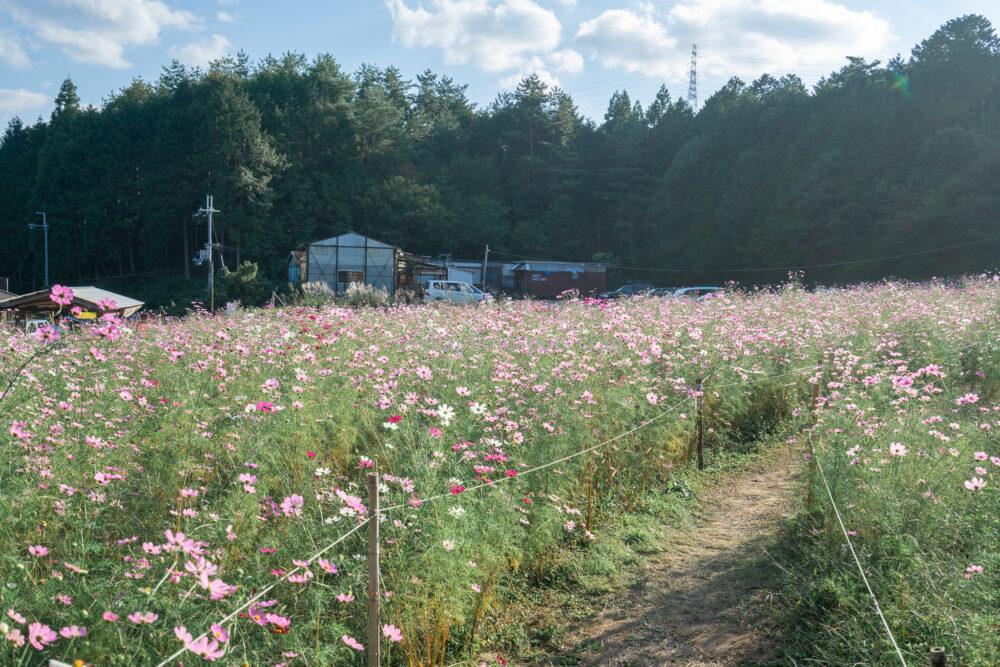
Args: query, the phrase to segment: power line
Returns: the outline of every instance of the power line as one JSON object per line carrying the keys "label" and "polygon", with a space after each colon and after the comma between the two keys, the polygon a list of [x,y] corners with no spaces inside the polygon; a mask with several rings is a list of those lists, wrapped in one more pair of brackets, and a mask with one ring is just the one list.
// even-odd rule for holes
{"label": "power line", "polygon": [[[803,265],[739,268],[662,268],[629,266],[606,264],[607,268],[651,272],[682,273],[735,273],[787,271],[835,267],[885,261],[929,254],[978,245],[1000,240],[1000,235],[974,241],[912,252],[871,258],[859,259],[836,262]],[[553,260],[493,251],[494,254],[518,259],[533,261],[559,261]]]}

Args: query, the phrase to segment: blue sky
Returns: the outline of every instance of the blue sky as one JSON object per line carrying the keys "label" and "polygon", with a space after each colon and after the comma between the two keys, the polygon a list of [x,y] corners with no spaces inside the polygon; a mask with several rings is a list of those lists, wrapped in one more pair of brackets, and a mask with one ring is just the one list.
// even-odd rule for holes
{"label": "blue sky", "polygon": [[968,13],[983,13],[996,25],[1000,20],[998,3],[930,0],[679,0],[602,2],[583,0],[0,0],[0,123],[16,114],[26,119],[49,115],[52,98],[66,75],[74,78],[84,102],[94,104],[135,77],[153,79],[172,57],[193,65],[203,65],[213,58],[242,49],[254,59],[291,50],[313,55],[328,51],[349,71],[363,63],[397,66],[409,77],[427,68],[468,84],[472,101],[487,105],[499,90],[512,87],[520,77],[532,71],[571,92],[583,114],[599,120],[612,91],[623,88],[646,103],[664,81],[674,96],[685,96],[691,43],[699,44],[699,98],[703,100],[733,74],[749,80],[763,72],[797,72],[809,83],[839,66],[847,54],[884,59],[908,50],[949,18]]}

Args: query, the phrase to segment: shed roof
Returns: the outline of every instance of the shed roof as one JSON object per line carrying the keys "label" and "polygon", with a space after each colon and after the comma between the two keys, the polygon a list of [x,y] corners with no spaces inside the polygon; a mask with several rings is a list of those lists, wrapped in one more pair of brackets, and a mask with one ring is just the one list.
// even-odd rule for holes
{"label": "shed roof", "polygon": [[513,271],[529,271],[568,272],[583,272],[583,268],[582,264],[574,264],[563,262],[539,261],[534,261],[530,262],[520,262],[514,267]]}
{"label": "shed roof", "polygon": [[[100,300],[114,300],[117,306],[116,310],[124,311],[126,316],[130,315],[143,306],[144,302],[99,288],[91,286],[72,286],[73,298],[74,303],[96,309]],[[56,307],[49,297],[50,289],[43,289],[35,292],[0,300],[0,309],[22,308],[28,306],[37,306]]]}
{"label": "shed roof", "polygon": [[357,247],[380,248],[391,249],[393,246],[352,231],[338,236],[312,242],[307,245],[312,246],[324,246]]}

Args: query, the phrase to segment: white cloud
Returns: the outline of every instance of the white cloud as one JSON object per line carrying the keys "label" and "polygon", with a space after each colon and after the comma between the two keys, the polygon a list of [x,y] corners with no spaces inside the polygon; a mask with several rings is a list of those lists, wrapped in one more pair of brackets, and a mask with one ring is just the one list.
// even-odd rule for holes
{"label": "white cloud", "polygon": [[677,40],[669,35],[663,25],[659,24],[648,8],[644,16],[629,10],[614,9],[605,11],[595,18],[581,23],[576,34],[576,43],[587,49],[605,66],[625,69],[631,71],[642,70],[652,73],[662,73],[662,60],[668,55],[676,52]]}
{"label": "white cloud", "polygon": [[725,76],[736,74],[748,79],[767,71],[774,73],[795,72],[802,69],[831,71],[849,55],[876,57],[895,41],[890,24],[870,11],[856,11],[830,0],[679,0],[658,11],[648,4],[638,12],[625,9],[608,10],[580,24],[575,39],[575,44],[606,66],[657,75],[676,74],[686,68],[685,58],[693,42],[699,45],[699,72]]}
{"label": "white cloud", "polygon": [[160,0],[0,0],[0,9],[31,30],[38,39],[58,47],[67,55],[76,61],[118,68],[127,68],[132,65],[125,59],[125,49],[130,46],[157,43],[161,30],[169,28],[190,29],[198,22],[191,12],[173,9]]}
{"label": "white cloud", "polygon": [[495,72],[526,67],[533,57],[551,51],[559,45],[561,24],[553,12],[530,0],[433,0],[413,6],[403,0],[385,0],[393,20],[393,36],[407,46],[439,48],[448,64],[473,64],[486,71]]}
{"label": "white cloud", "polygon": [[174,57],[186,64],[204,67],[208,65],[213,61],[222,58],[229,52],[231,44],[227,38],[219,34],[213,34],[199,40],[170,48],[170,52]]}
{"label": "white cloud", "polygon": [[549,54],[548,61],[555,70],[570,73],[578,73],[582,71],[584,67],[584,61],[582,55],[577,51],[570,49],[564,49]]}
{"label": "white cloud", "polygon": [[0,112],[7,114],[17,114],[22,112],[40,109],[50,104],[52,100],[49,95],[21,88],[17,89],[6,89],[0,88]]}
{"label": "white cloud", "polygon": [[11,31],[0,29],[0,62],[16,67],[27,67],[30,63],[29,58],[24,48],[20,37]]}
{"label": "white cloud", "polygon": [[537,75],[540,80],[549,87],[559,87],[560,83],[557,77],[547,70],[541,58],[535,56],[529,60],[516,72],[502,78],[499,82],[500,88],[511,90],[515,89],[522,80],[532,74]]}
{"label": "white cloud", "polygon": [[230,12],[222,11],[218,11],[216,14],[216,18],[219,22],[226,23],[234,23],[236,20],[236,16]]}

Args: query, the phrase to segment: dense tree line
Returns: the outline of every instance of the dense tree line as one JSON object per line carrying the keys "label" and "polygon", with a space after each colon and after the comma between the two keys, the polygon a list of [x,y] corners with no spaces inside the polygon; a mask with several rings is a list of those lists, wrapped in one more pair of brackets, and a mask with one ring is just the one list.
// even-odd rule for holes
{"label": "dense tree line", "polygon": [[[428,71],[410,82],[395,68],[366,67],[348,74],[327,54],[311,60],[294,52],[253,64],[242,54],[216,62],[206,72],[171,63],[154,83],[138,80],[110,96],[99,109],[82,106],[71,81],[64,81],[49,121],[9,123],[0,145],[0,275],[10,275],[18,291],[41,286],[41,234],[26,227],[40,209],[50,215],[52,279],[78,283],[152,272],[195,273],[189,259],[204,241],[204,226],[191,218],[206,192],[215,194],[219,240],[227,263],[254,260],[278,283],[284,274],[288,249],[352,229],[418,253],[478,257],[484,244],[506,255],[580,260],[599,257],[617,266],[705,270],[678,273],[617,270],[617,277],[644,277],[665,285],[707,281],[775,282],[786,274],[780,267],[836,263],[974,242],[1000,235],[1000,43],[990,23],[979,15],[950,20],[909,55],[883,64],[855,58],[808,90],[796,75],[763,76],[748,84],[734,77],[696,112],[664,87],[645,108],[625,91],[615,92],[600,124],[581,118],[570,95],[530,77],[483,109],[469,102],[463,85]],[[806,276],[828,282],[896,276],[920,278],[997,266],[1000,241],[888,260],[809,269]],[[779,266],[774,271],[740,272],[727,269]]]}

